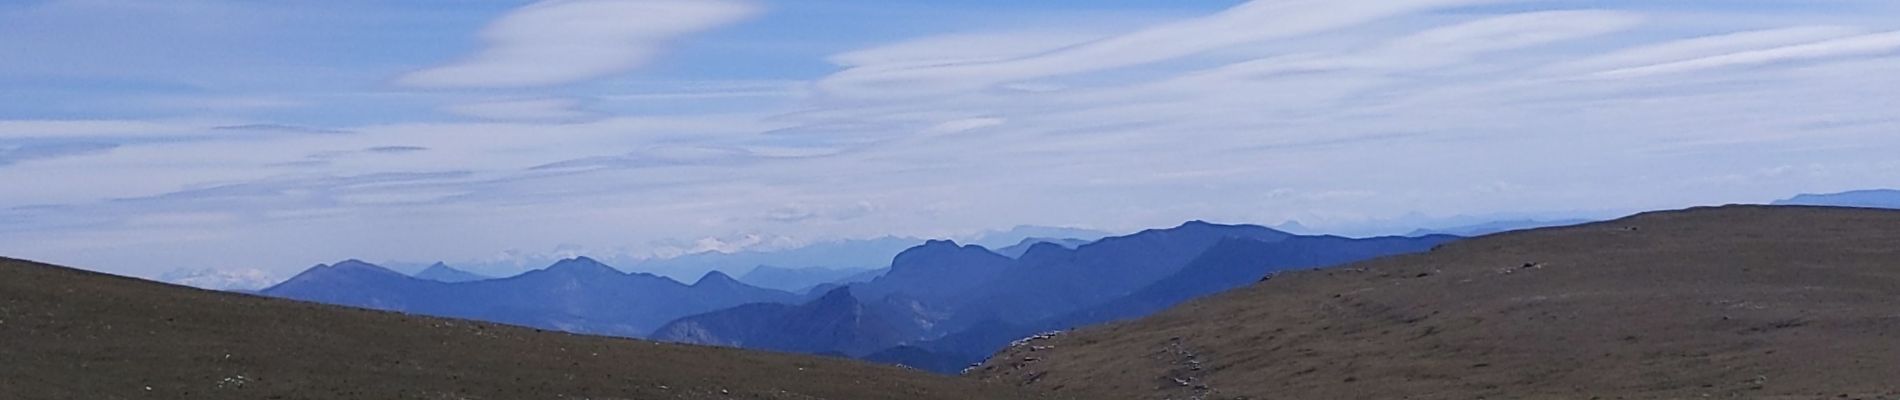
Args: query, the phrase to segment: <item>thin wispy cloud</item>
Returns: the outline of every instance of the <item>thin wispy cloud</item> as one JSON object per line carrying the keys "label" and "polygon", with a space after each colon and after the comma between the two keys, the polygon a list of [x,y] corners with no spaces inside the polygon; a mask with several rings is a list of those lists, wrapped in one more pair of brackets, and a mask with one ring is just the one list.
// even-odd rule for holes
{"label": "thin wispy cloud", "polygon": [[1673,62],[1605,71],[1593,75],[1598,77],[1615,78],[1638,77],[1652,75],[1689,72],[1718,68],[1751,66],[1773,63],[1864,56],[1891,55],[1900,52],[1900,31],[1832,39],[1813,43],[1793,45],[1732,53]]}
{"label": "thin wispy cloud", "polygon": [[[893,235],[942,238],[1024,223],[1129,230],[1203,219],[1277,224],[1291,219],[1321,232],[1401,233],[1424,223],[1491,214],[1520,219],[1775,199],[1792,193],[1889,185],[1900,169],[1893,105],[1900,104],[1900,18],[1900,9],[1879,1],[1718,3],[1393,1],[1260,0],[1229,5],[1179,3],[1053,5],[1016,17],[942,12],[961,3],[832,7],[835,19],[811,22],[807,2],[551,0],[514,8],[487,4],[446,10],[393,3],[314,2],[304,19],[284,20],[277,5],[207,1],[251,35],[268,38],[298,65],[250,64],[228,73],[157,70],[161,82],[84,80],[94,91],[60,91],[0,109],[0,180],[34,188],[0,194],[0,252],[155,275],[180,267],[292,268],[344,258],[453,261],[504,254],[524,260],[591,250],[632,256]],[[103,101],[120,95],[283,100],[285,107],[146,107]],[[11,43],[22,20],[0,7],[0,58],[25,60],[48,46]],[[1183,16],[1138,24],[1060,17],[1094,11]],[[83,13],[35,10],[36,26],[102,24]],[[362,57],[314,67],[294,54],[335,54],[328,43],[347,43]],[[352,31],[314,29],[366,13],[387,16]],[[33,80],[72,79],[0,62],[0,69]],[[125,60],[73,47],[61,59]],[[212,79],[250,73],[277,79]],[[0,78],[0,89],[28,84]]]}
{"label": "thin wispy cloud", "polygon": [[397,80],[401,84],[420,87],[526,87],[565,84],[614,75],[644,65],[663,50],[669,40],[737,22],[760,12],[756,5],[732,0],[546,0],[520,8],[483,29],[481,37],[486,47],[464,60],[407,74]]}
{"label": "thin wispy cloud", "polygon": [[1380,19],[1438,7],[1491,3],[1487,0],[1404,0],[1369,3],[1346,3],[1294,0],[1290,1],[1251,1],[1209,16],[1174,22],[1020,58],[915,66],[860,66],[840,72],[822,81],[821,86],[833,92],[851,95],[868,95],[913,92],[924,95],[951,90],[978,89],[1006,82],[1122,68],[1161,62],[1229,47],[1328,31]]}

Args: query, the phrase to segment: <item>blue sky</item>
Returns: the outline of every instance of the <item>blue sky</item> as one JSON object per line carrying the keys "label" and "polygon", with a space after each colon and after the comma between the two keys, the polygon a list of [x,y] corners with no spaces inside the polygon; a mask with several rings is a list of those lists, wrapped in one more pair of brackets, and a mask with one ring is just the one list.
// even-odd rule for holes
{"label": "blue sky", "polygon": [[1272,224],[1295,220],[1313,229],[1352,234],[1388,233],[1455,216],[1569,216],[1775,199],[1799,193],[1893,186],[1900,164],[1900,4],[1882,0],[1614,1],[981,1],[703,0],[419,1],[0,1],[0,182],[0,253],[148,277],[178,268],[253,269],[275,275],[333,259],[470,260],[559,249],[638,257],[793,246],[817,241],[883,236],[954,237],[1023,223],[1127,231],[1195,219]]}

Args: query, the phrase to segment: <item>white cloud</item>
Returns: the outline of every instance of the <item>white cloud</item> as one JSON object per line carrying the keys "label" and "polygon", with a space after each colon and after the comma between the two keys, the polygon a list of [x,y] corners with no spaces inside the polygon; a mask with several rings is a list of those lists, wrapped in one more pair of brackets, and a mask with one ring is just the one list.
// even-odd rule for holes
{"label": "white cloud", "polygon": [[280,282],[281,278],[269,272],[258,269],[213,269],[207,268],[195,269],[181,268],[158,276],[158,281],[210,290],[260,290]]}
{"label": "white cloud", "polygon": [[[908,66],[860,66],[840,72],[821,81],[820,87],[832,93],[850,96],[871,96],[897,94],[936,94],[986,88],[998,84],[1031,79],[1121,68],[1161,62],[1224,48],[1335,30],[1380,19],[1437,8],[1494,2],[1498,0],[1397,0],[1373,2],[1346,2],[1311,0],[1255,0],[1213,15],[1170,23],[1040,54],[998,61],[984,61]],[[995,42],[1004,42],[999,38],[988,38]]]}
{"label": "white cloud", "polygon": [[1521,48],[1624,31],[1640,24],[1644,19],[1640,14],[1625,12],[1592,10],[1588,11],[1565,11],[1531,12],[1494,17],[1428,30],[1393,41],[1388,47],[1407,56],[1429,56],[1442,53],[1462,55]]}
{"label": "white cloud", "polygon": [[1781,62],[1812,60],[1858,56],[1882,55],[1900,52],[1900,31],[1877,33],[1767,49],[1747,51],[1653,65],[1640,66],[1599,72],[1591,76],[1605,78],[1629,78],[1690,72],[1710,69],[1758,65]]}
{"label": "white cloud", "polygon": [[1007,120],[998,118],[969,118],[946,121],[926,129],[922,133],[927,136],[946,135],[961,133],[979,129],[993,127],[1005,124]]}
{"label": "white cloud", "polygon": [[[1880,52],[1894,27],[1861,16],[1725,19],[1728,14],[1668,13],[1622,3],[1589,3],[1593,10],[1548,10],[1540,4],[1466,8],[1464,1],[1256,1],[1216,15],[1115,32],[1038,21],[942,36],[902,40],[829,58],[841,71],[825,80],[716,84],[614,80],[547,93],[492,93],[499,99],[441,108],[490,121],[333,125],[340,134],[294,135],[219,129],[220,136],[138,140],[102,153],[21,162],[0,169],[0,180],[34,188],[0,195],[0,231],[0,253],[124,269],[193,264],[189,248],[247,265],[295,268],[342,258],[450,260],[512,248],[584,248],[636,255],[742,249],[847,237],[951,235],[1019,224],[1076,225],[1127,231],[1195,218],[1269,223],[1297,219],[1317,229],[1365,233],[1412,215],[1619,211],[1781,197],[1809,188],[1887,185],[1900,171],[1893,104],[1900,100],[1900,55]],[[0,123],[0,139],[131,136],[152,130],[272,123],[240,120],[221,123],[38,121]],[[1664,79],[1569,79],[1593,72],[1673,65]],[[469,94],[420,94],[404,100],[424,115],[442,99],[466,99]],[[1732,175],[1787,164],[1827,174]],[[363,148],[425,146],[428,150],[363,156]],[[166,216],[228,211],[231,219],[197,221]],[[732,108],[701,109],[710,98]]]}
{"label": "white cloud", "polygon": [[900,68],[950,64],[999,61],[1041,54],[1101,39],[1108,35],[1094,32],[1030,31],[1026,32],[992,32],[951,34],[928,37],[839,54],[828,58],[832,63],[846,67]]}
{"label": "white cloud", "polygon": [[[1179,86],[1197,82],[1206,85],[1228,85],[1235,81],[1267,79],[1293,75],[1354,70],[1385,73],[1393,71],[1426,69],[1468,61],[1473,57],[1484,53],[1518,49],[1613,33],[1633,28],[1644,19],[1638,14],[1612,11],[1553,11],[1524,13],[1488,18],[1426,30],[1391,40],[1376,48],[1356,52],[1344,51],[1332,55],[1310,54],[1271,57],[1234,63],[1210,69],[1186,73],[1177,79],[1157,83],[1153,86]],[[1197,90],[1218,91],[1209,86],[1193,86]]]}
{"label": "white cloud", "polygon": [[1793,27],[1745,31],[1685,39],[1635,47],[1610,53],[1557,64],[1549,68],[1553,73],[1583,73],[1658,64],[1768,48],[1808,43],[1866,33],[1866,29],[1841,26],[1799,26]]}
{"label": "white cloud", "polygon": [[419,87],[528,87],[558,85],[609,76],[642,66],[658,53],[667,42],[684,36],[737,22],[757,13],[758,9],[749,3],[727,0],[546,0],[517,9],[486,27],[480,36],[488,46],[465,60],[404,75],[397,81],[404,85]]}

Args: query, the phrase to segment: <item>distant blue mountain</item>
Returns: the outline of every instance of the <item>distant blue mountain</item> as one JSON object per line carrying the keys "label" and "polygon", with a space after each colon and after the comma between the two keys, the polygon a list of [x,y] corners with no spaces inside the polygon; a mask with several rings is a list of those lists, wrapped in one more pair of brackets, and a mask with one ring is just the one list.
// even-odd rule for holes
{"label": "distant blue mountain", "polygon": [[880,269],[874,268],[859,269],[814,267],[798,268],[789,268],[766,265],[760,265],[747,272],[737,279],[743,282],[755,286],[797,293],[801,293],[821,284],[837,284],[867,281],[876,277]]}
{"label": "distant blue mountain", "polygon": [[1443,228],[1415,230],[1405,235],[1415,237],[1435,235],[1452,235],[1466,237],[1474,237],[1512,231],[1583,224],[1595,221],[1586,219],[1538,220],[1525,219],[1519,220],[1494,221],[1478,224]]}
{"label": "distant blue mountain", "polygon": [[1013,258],[1019,258],[1033,246],[1040,243],[1051,243],[1066,248],[1073,249],[1094,241],[1089,239],[1057,238],[1049,238],[1033,237],[1024,239],[1016,244],[995,250],[998,254]]}
{"label": "distant blue mountain", "polygon": [[947,307],[974,300],[972,294],[994,279],[1013,264],[1014,260],[997,254],[977,245],[962,245],[946,240],[933,240],[907,250],[894,257],[887,273],[869,282],[850,285],[866,298],[878,299],[897,294],[935,305]]}
{"label": "distant blue mountain", "polygon": [[1030,225],[1019,225],[1006,230],[986,232],[969,240],[969,244],[979,245],[988,248],[1001,248],[1022,243],[1026,240],[1034,238],[1057,239],[1073,239],[1085,241],[1091,241],[1114,235],[1113,233],[1098,230],[1082,228],[1042,226]]}
{"label": "distant blue mountain", "polygon": [[489,279],[493,278],[487,276],[465,271],[448,266],[444,263],[438,262],[412,275],[416,278],[433,281],[449,283],[455,283],[476,281]]}
{"label": "distant blue mountain", "polygon": [[[982,358],[1012,340],[1043,330],[1142,316],[1199,297],[1250,284],[1272,271],[1333,265],[1389,255],[1427,250],[1457,237],[1443,236],[1357,239],[1329,236],[1298,236],[1254,225],[1224,225],[1195,221],[1174,228],[1148,230],[1124,236],[1106,238],[1072,248],[1045,242],[1033,243],[1014,259],[980,246],[933,240],[894,256],[889,271],[877,280],[831,289],[803,306],[746,306],[683,318],[656,333],[655,338],[683,342],[850,355],[948,373]],[[791,309],[841,303],[839,290],[849,290],[856,311],[877,323],[865,325],[876,332],[841,333],[849,327],[823,323],[826,329],[786,327],[801,326]],[[816,344],[834,341],[835,337],[854,337],[850,348],[826,348]],[[878,347],[867,342],[880,338],[889,339]]]}
{"label": "distant blue mountain", "polygon": [[1267,242],[1278,242],[1294,235],[1254,225],[1224,225],[1192,220],[1175,228],[1145,230],[1131,235],[1105,238],[1072,250],[1046,243],[1033,246],[1010,267],[973,292],[964,294],[970,303],[956,306],[955,315],[939,329],[954,329],[992,319],[1010,324],[1025,325],[1071,312],[1124,295],[1177,272],[1196,256],[1226,238],[1241,238]]}
{"label": "distant blue mountain", "polygon": [[[790,249],[728,253],[714,252],[695,253],[671,258],[643,260],[626,264],[631,270],[645,271],[668,276],[696,276],[707,271],[717,270],[737,274],[763,266],[795,270],[814,268],[862,271],[886,267],[895,255],[926,240],[916,238],[888,236],[871,239],[844,240],[816,243]],[[1004,230],[987,232],[976,236],[971,243],[993,248],[1013,245],[1031,237],[1091,240],[1111,235],[1107,232],[1078,228],[1023,225]],[[824,283],[835,283],[835,279],[801,285],[767,284],[776,289],[792,291],[809,288]],[[758,285],[765,282],[741,275],[740,280]]]}
{"label": "distant blue mountain", "polygon": [[261,290],[259,294],[314,302],[393,311],[407,311],[415,301],[414,297],[420,293],[436,293],[445,290],[447,283],[417,279],[383,267],[358,260],[345,260],[332,265],[319,264],[281,283]]}
{"label": "distant blue mountain", "polygon": [[1773,205],[1794,205],[1874,208],[1900,209],[1900,190],[1883,189],[1863,190],[1826,194],[1803,194],[1787,199],[1775,201]]}
{"label": "distant blue mountain", "polygon": [[542,269],[507,278],[451,283],[419,279],[364,262],[352,260],[312,268],[280,284],[259,292],[264,295],[325,303],[428,315],[483,320],[579,333],[640,337],[667,322],[681,317],[752,303],[777,303],[798,301],[798,295],[746,285],[720,273],[711,273],[692,285],[649,274],[629,274],[584,257],[564,260]]}
{"label": "distant blue mountain", "polygon": [[889,267],[872,270],[864,271],[857,274],[845,277],[832,282],[822,283],[802,290],[807,301],[817,298],[832,290],[858,283],[870,282],[884,275],[889,272]]}
{"label": "distant blue mountain", "polygon": [[[628,265],[629,269],[671,276],[696,276],[715,270],[738,274],[766,265],[787,269],[822,268],[862,271],[884,267],[894,255],[919,243],[921,239],[896,237],[885,237],[873,239],[840,241],[817,243],[791,249],[768,251],[751,251],[731,253],[709,252],[690,254],[672,258],[644,260]],[[808,285],[793,288],[775,287],[782,290],[792,290],[811,286],[823,282],[815,282]]]}

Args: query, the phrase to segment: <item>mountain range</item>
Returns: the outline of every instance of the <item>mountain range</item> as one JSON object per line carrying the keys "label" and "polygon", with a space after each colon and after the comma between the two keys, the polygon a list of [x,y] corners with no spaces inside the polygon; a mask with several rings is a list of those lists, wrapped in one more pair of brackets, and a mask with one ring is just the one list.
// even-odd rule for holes
{"label": "mountain range", "polygon": [[[0,399],[591,399],[774,400],[863,399],[869,400],[1064,399],[1010,387],[840,359],[568,334],[501,324],[390,313],[196,289],[0,257],[0,361]],[[365,266],[341,264],[331,269],[361,269]]]}
{"label": "mountain range", "polygon": [[[458,398],[909,399],[1580,398],[1895,398],[1900,391],[1890,378],[1900,373],[1900,319],[1891,305],[1900,292],[1900,211],[1798,206],[1728,206],[1641,214],[1611,221],[1501,233],[1467,240],[1449,236],[1355,238],[1295,235],[1255,226],[1195,222],[1075,245],[1037,242],[1013,258],[979,246],[934,240],[896,254],[883,276],[796,293],[756,287],[715,270],[688,284],[649,274],[629,274],[588,258],[572,258],[518,276],[455,283],[426,280],[355,260],[316,266],[263,294],[406,313],[390,313],[180,287],[0,257],[0,393],[0,398]],[[759,352],[548,332],[552,330],[630,336],[643,324],[668,341],[770,350]],[[960,379],[842,360],[840,356],[966,375]]]}
{"label": "mountain range", "polygon": [[[548,252],[507,251],[490,258],[448,261],[459,269],[487,276],[510,276],[579,255],[587,255],[606,263],[684,281],[694,279],[712,271],[719,271],[739,277],[760,266],[797,270],[812,268],[843,270],[869,270],[885,267],[896,254],[925,240],[897,235],[871,238],[828,240],[794,245],[768,240],[769,245],[742,246],[718,250],[699,250],[660,256],[632,254],[622,251],[589,251],[579,246],[565,245]],[[1028,225],[1020,225],[1006,229],[987,231],[965,236],[970,242],[1000,247],[1018,243],[1029,238],[1044,238],[1087,241],[1111,235],[1106,232],[1081,228]],[[402,272],[420,271],[430,266],[431,262],[385,261],[378,264]],[[776,289],[794,291],[801,288],[772,285]]]}
{"label": "mountain range", "polygon": [[1458,238],[1443,236],[1355,239],[1326,236],[1298,236],[1259,226],[1217,224],[1195,221],[1173,228],[1148,230],[1125,236],[1110,237],[1072,248],[1052,242],[1035,242],[1015,259],[976,245],[961,245],[951,241],[931,241],[898,254],[883,277],[842,287],[802,305],[750,305],[691,316],[672,322],[650,336],[657,340],[861,357],[949,373],[980,359],[1013,340],[1038,332],[1141,316],[1193,298],[1248,284],[1274,271],[1323,266],[1427,249]]}
{"label": "mountain range", "polygon": [[571,332],[630,337],[641,337],[668,321],[684,316],[753,303],[794,302],[800,298],[791,293],[745,285],[720,272],[710,272],[691,285],[650,274],[628,274],[586,257],[563,260],[548,267],[511,277],[451,283],[417,278],[356,260],[316,266],[282,283],[260,291],[263,295],[301,300],[435,316],[476,319]]}

